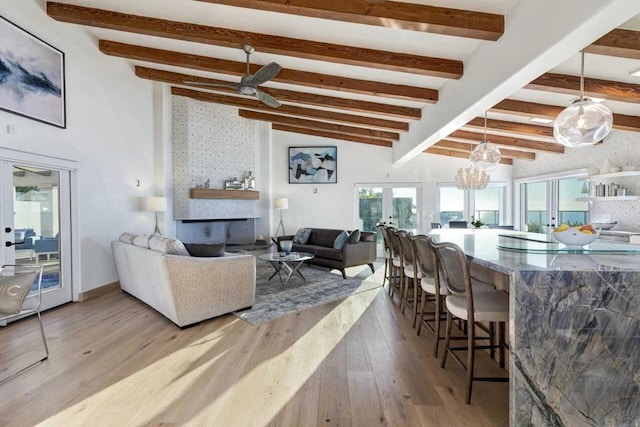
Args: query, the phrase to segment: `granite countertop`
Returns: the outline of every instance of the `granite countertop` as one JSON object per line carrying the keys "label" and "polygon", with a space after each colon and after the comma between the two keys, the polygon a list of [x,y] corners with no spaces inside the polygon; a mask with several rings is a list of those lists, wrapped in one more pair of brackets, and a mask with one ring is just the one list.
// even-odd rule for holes
{"label": "granite countertop", "polygon": [[573,271],[596,270],[640,270],[640,245],[598,240],[580,250],[575,250],[555,241],[551,235],[492,229],[437,229],[428,234],[436,240],[452,242],[460,246],[471,260],[495,270],[508,274],[515,271],[532,270],[562,270]]}

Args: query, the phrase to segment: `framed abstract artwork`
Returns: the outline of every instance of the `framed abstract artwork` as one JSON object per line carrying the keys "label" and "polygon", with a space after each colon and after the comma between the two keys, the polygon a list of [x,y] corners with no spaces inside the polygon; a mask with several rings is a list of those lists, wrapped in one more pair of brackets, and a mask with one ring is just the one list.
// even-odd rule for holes
{"label": "framed abstract artwork", "polygon": [[289,183],[294,184],[324,184],[337,183],[337,146],[308,146],[306,147],[289,147]]}
{"label": "framed abstract artwork", "polygon": [[62,128],[66,128],[65,87],[64,64],[64,53],[0,16],[0,109],[15,114]]}

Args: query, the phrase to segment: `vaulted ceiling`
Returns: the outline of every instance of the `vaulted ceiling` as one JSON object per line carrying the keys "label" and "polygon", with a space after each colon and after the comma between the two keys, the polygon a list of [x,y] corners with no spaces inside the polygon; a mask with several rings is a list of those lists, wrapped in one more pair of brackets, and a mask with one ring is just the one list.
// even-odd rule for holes
{"label": "vaulted ceiling", "polygon": [[[271,122],[274,130],[326,137],[393,148],[395,160],[402,160],[421,152],[465,158],[484,137],[484,109],[488,110],[487,132],[491,141],[502,149],[504,165],[516,159],[534,160],[537,152],[564,153],[564,148],[553,139],[552,123],[532,123],[530,119],[552,119],[579,94],[580,55],[577,51],[585,46],[585,94],[599,98],[614,112],[614,128],[640,132],[640,78],[629,75],[640,67],[640,2],[628,0],[569,0],[557,9],[553,0],[414,0],[409,3],[375,0],[326,1],[320,0],[177,0],[160,2],[152,0],[75,0],[67,3],[47,2],[46,13],[59,22],[79,24],[96,37],[96,48],[106,55],[127,59],[137,77],[169,84],[174,95],[238,107],[241,118]],[[283,67],[277,76],[259,88],[283,103],[274,109],[251,97],[240,96],[235,89],[202,85],[236,83],[245,72],[243,44],[251,44],[257,51],[251,55],[252,73],[273,60]],[[579,6],[575,14],[570,7]]]}

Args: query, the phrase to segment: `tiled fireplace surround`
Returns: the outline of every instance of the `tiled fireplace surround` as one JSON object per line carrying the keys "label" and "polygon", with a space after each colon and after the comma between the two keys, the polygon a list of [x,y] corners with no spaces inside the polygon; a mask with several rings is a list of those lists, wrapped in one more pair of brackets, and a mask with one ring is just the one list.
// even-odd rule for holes
{"label": "tiled fireplace surround", "polygon": [[[257,172],[258,142],[257,128],[254,121],[246,120],[239,117],[235,108],[196,101],[188,98],[173,96],[172,138],[174,218],[177,222],[176,226],[177,238],[186,243],[222,243],[243,245],[254,244],[256,237],[255,219],[260,217],[257,200],[199,199],[189,199],[189,189],[201,186],[208,180],[211,189],[224,189],[224,181],[235,177],[240,178],[248,171]],[[260,181],[256,188],[260,191]]]}

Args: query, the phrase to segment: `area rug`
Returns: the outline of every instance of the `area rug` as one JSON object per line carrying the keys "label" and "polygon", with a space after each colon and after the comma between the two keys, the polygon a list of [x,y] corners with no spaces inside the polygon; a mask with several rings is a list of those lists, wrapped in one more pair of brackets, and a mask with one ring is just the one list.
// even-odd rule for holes
{"label": "area rug", "polygon": [[[251,309],[233,313],[251,324],[259,324],[280,317],[333,301],[346,298],[351,295],[382,287],[382,274],[372,274],[368,266],[363,266],[360,272],[356,271],[358,277],[348,277],[344,280],[339,272],[308,266],[301,267],[301,272],[306,277],[306,282],[296,273],[286,285],[282,286],[277,274],[272,280],[268,281],[274,270],[270,263],[257,260],[256,271],[256,300]],[[348,275],[354,270],[348,269]]]}

